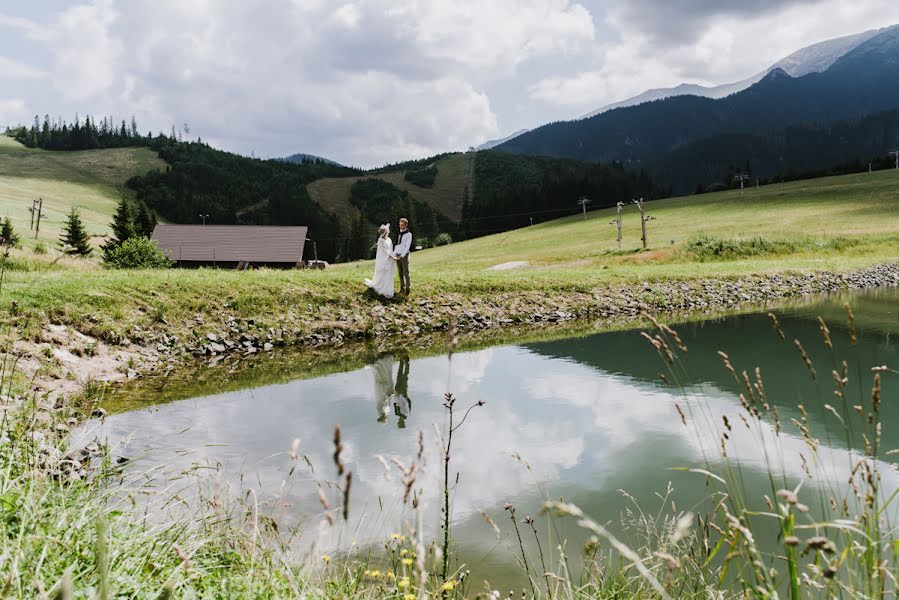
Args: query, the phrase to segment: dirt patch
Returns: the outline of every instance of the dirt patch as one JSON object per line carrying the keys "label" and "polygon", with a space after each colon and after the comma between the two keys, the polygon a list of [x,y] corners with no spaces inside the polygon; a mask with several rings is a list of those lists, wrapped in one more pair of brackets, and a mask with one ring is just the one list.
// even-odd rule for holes
{"label": "dirt patch", "polygon": [[89,382],[109,382],[137,376],[139,369],[152,357],[147,350],[132,344],[121,346],[112,346],[63,325],[48,324],[43,329],[40,340],[16,340],[13,345],[13,352],[18,358],[17,369],[30,382],[30,387],[54,396],[60,395],[68,396],[79,393]]}

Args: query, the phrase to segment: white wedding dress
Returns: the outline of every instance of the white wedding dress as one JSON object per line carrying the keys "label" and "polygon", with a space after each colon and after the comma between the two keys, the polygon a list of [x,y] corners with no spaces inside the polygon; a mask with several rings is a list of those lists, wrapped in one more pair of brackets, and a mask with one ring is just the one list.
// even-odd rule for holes
{"label": "white wedding dress", "polygon": [[366,285],[380,295],[391,299],[394,295],[394,276],[395,262],[392,257],[393,244],[389,237],[379,237],[377,244],[377,249],[373,279],[364,279]]}

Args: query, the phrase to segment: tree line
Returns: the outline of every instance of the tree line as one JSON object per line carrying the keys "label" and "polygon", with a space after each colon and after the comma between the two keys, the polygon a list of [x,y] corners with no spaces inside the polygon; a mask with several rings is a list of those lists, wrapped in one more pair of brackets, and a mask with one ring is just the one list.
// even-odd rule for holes
{"label": "tree line", "polygon": [[31,128],[19,127],[10,131],[12,137],[27,147],[51,150],[79,150],[141,146],[149,144],[152,139],[152,134],[140,135],[134,115],[128,123],[123,119],[118,124],[113,117],[104,117],[99,120],[86,115],[83,120],[76,116],[73,122],[69,123],[61,118],[51,119],[49,115],[44,115],[43,122],[36,114]]}

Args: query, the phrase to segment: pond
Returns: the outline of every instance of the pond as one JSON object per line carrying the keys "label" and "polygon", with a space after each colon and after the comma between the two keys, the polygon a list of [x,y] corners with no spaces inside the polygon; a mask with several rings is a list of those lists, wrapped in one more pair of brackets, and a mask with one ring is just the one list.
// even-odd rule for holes
{"label": "pond", "polygon": [[[403,478],[393,459],[408,467],[417,457],[420,431],[424,441],[424,463],[413,485],[427,539],[439,537],[443,474],[437,434],[445,437],[448,419],[443,396],[450,391],[457,400],[455,423],[469,406],[481,400],[454,435],[451,455],[453,535],[457,558],[477,579],[505,585],[522,584],[515,556],[519,547],[503,504],[512,503],[519,517],[534,515],[548,555],[557,562],[559,539],[568,539],[568,557],[576,563],[585,536],[571,521],[549,523],[537,514],[546,498],[570,501],[626,539],[637,535],[632,518],[638,507],[650,514],[699,506],[709,495],[708,479],[682,468],[722,469],[722,432],[730,466],[737,465],[745,489],[759,491],[750,501],[763,507],[770,469],[791,489],[808,474],[813,475],[805,490],[844,480],[849,458],[843,416],[858,440],[865,424],[835,400],[832,370],[842,370],[844,358],[852,395],[869,399],[874,366],[899,367],[899,294],[895,288],[817,298],[776,312],[786,340],[780,338],[765,311],[686,323],[676,328],[688,349],[672,370],[639,331],[621,331],[515,345],[413,359],[401,348],[373,358],[370,364],[329,375],[194,397],[116,414],[85,426],[81,436],[107,438],[117,451],[134,459],[127,468],[134,472],[156,468],[154,477],[175,489],[184,472],[213,465],[215,489],[229,489],[236,497],[254,489],[263,510],[281,523],[303,524],[309,555],[380,545],[395,531],[407,531],[416,513],[403,499]],[[737,372],[760,370],[768,402],[779,407],[778,416],[762,415],[763,440],[740,424],[742,383],[726,368],[718,350],[725,351]],[[899,403],[895,402],[899,376],[884,371],[883,450],[899,447]],[[353,474],[348,523],[341,524],[340,495],[329,481],[337,479],[332,459],[334,426],[340,424],[344,465]],[[802,424],[801,402],[820,448],[814,457],[793,420]],[[338,524],[328,526],[319,497],[320,484]],[[852,305],[859,338],[854,346],[844,303]],[[799,339],[818,375],[815,382],[793,339]],[[818,316],[827,322],[834,351],[825,346]],[[899,483],[893,470],[883,470],[886,488]],[[292,475],[291,447],[298,438],[298,458]],[[501,528],[500,540],[484,514]],[[532,532],[526,542],[533,553]]]}

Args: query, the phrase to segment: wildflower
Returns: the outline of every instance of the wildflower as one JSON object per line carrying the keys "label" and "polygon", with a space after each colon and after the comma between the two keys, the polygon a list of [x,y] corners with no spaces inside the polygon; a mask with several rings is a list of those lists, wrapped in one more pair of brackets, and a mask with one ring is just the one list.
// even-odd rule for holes
{"label": "wildflower", "polygon": [[391,540],[396,541],[400,540],[401,536],[397,533],[394,533],[390,535]]}
{"label": "wildflower", "polygon": [[406,556],[408,553],[408,549],[404,548],[402,550],[401,548],[400,555],[402,556]]}
{"label": "wildflower", "polygon": [[448,580],[442,585],[441,590],[444,591],[451,591],[455,588],[456,582],[452,580]]}
{"label": "wildflower", "polygon": [[385,577],[392,580],[396,578],[396,576],[392,571],[388,571],[385,573]]}
{"label": "wildflower", "polygon": [[397,587],[401,589],[404,589],[408,587],[410,583],[410,581],[408,577],[404,577],[397,582]]}
{"label": "wildflower", "polygon": [[411,593],[408,593],[403,596],[403,599],[406,600],[416,600],[416,596],[415,595]]}
{"label": "wildflower", "polygon": [[368,572],[369,576],[373,578],[377,578],[381,576],[381,574],[380,570],[373,570]]}
{"label": "wildflower", "polygon": [[522,518],[522,522],[526,524],[531,525],[534,523],[534,519],[530,516],[526,516],[523,520]]}
{"label": "wildflower", "polygon": [[322,555],[322,559],[326,564],[331,562],[331,558],[330,556],[326,554],[327,555]]}
{"label": "wildflower", "polygon": [[512,504],[507,502],[503,505],[504,510],[510,510],[513,508]]}
{"label": "wildflower", "polygon": [[402,560],[402,564],[405,566],[410,566],[412,565],[414,561],[410,558],[405,558]]}

